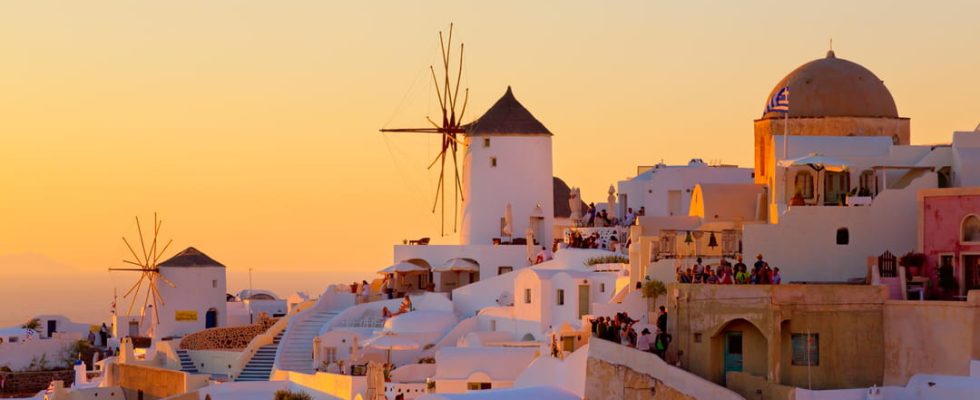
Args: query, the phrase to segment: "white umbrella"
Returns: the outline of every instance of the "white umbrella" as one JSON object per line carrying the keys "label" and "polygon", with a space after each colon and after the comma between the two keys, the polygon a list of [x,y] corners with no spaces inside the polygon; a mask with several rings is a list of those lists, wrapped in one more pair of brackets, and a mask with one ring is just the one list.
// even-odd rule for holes
{"label": "white umbrella", "polygon": [[424,271],[425,268],[412,263],[404,262],[404,261],[392,265],[382,270],[378,271],[378,273],[388,274],[395,273],[403,273],[420,271]]}
{"label": "white umbrella", "polygon": [[607,212],[610,218],[613,219],[618,218],[618,211],[616,208],[616,202],[615,189],[613,185],[611,185],[608,191],[607,204]]}
{"label": "white umbrella", "polygon": [[507,203],[505,208],[504,215],[504,226],[501,231],[502,236],[509,237],[513,236],[513,220],[512,205],[509,203]]}
{"label": "white umbrella", "polygon": [[419,348],[420,346],[415,340],[408,338],[388,333],[374,338],[373,338],[365,342],[365,346],[378,349],[385,350],[387,354],[387,361],[389,365],[391,362],[391,350],[414,350]]}
{"label": "white umbrella", "polygon": [[806,156],[787,160],[781,160],[779,163],[780,166],[785,167],[805,165],[808,165],[815,170],[819,171],[824,170],[831,172],[842,172],[848,169],[848,163],[842,160],[830,157],[817,153],[811,153]]}
{"label": "white umbrella", "polygon": [[451,271],[458,272],[479,272],[480,268],[478,264],[471,260],[460,258],[452,258],[445,263],[431,269],[435,272],[447,272]]}
{"label": "white umbrella", "polygon": [[534,233],[532,228],[528,227],[525,232],[526,242],[526,247],[528,260],[533,264],[535,260],[536,248],[534,244]]}

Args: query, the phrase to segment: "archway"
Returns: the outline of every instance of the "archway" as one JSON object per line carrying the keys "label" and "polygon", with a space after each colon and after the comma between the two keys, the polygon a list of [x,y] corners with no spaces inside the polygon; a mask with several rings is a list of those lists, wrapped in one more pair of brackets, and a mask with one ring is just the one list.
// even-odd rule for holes
{"label": "archway", "polygon": [[205,328],[212,328],[217,327],[217,310],[214,308],[210,308],[206,313],[205,324]]}
{"label": "archway", "polygon": [[768,369],[768,345],[766,337],[754,324],[742,318],[738,318],[726,323],[719,328],[711,338],[711,375],[714,382],[724,385],[726,372],[744,372],[752,375],[766,377]]}

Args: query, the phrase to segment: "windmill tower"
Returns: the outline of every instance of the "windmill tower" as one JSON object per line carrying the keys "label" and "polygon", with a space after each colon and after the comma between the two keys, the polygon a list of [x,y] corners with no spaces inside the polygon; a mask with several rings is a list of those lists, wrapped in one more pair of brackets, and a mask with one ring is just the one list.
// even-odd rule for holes
{"label": "windmill tower", "polygon": [[[382,129],[381,132],[402,132],[435,133],[442,137],[441,151],[429,168],[439,164],[441,169],[433,211],[441,204],[443,219],[443,233],[445,235],[446,185],[453,185],[453,227],[455,232],[457,219],[461,216],[460,245],[490,245],[494,239],[504,237],[504,211],[510,203],[513,215],[509,231],[516,237],[523,237],[528,230],[532,233],[536,242],[550,247],[553,237],[554,216],[551,133],[516,99],[511,88],[482,116],[469,124],[462,125],[468,99],[468,89],[460,93],[459,83],[462,71],[463,44],[459,49],[459,70],[454,77],[449,63],[452,57],[452,24],[446,44],[440,31],[443,66],[443,79],[438,79],[434,68],[430,67],[442,113],[442,122],[438,123],[427,118],[432,128]],[[457,151],[461,145],[463,149],[462,177],[457,169]],[[447,161],[452,161],[452,176],[446,178]]]}
{"label": "windmill tower", "polygon": [[482,116],[465,126],[465,153],[463,161],[463,204],[461,244],[490,244],[493,239],[503,236],[501,231],[504,224],[501,217],[509,203],[512,210],[512,232],[515,237],[523,237],[529,229],[538,243],[550,247],[553,239],[554,213],[554,188],[552,166],[552,133],[525,108],[514,95],[509,86],[503,96]]}
{"label": "windmill tower", "polygon": [[[159,261],[173,240],[160,247],[158,237],[162,223],[155,214],[150,240],[143,237],[143,232],[137,216],[136,221],[139,238],[139,252],[124,236],[123,240],[133,258],[122,260],[135,268],[109,268],[110,271],[140,272],[136,283],[123,295],[126,315],[113,317],[117,336],[148,336],[156,338],[185,335],[205,328],[224,325],[226,306],[226,292],[225,267],[192,247],[187,249],[164,261]],[[135,305],[142,300],[138,315],[133,314]]]}

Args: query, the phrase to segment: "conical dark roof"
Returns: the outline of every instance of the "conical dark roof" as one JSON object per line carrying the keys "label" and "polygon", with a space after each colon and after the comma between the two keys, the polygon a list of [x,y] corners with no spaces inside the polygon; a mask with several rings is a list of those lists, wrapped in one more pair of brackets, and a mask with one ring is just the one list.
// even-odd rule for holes
{"label": "conical dark roof", "polygon": [[188,248],[180,252],[169,259],[158,264],[158,267],[220,267],[224,268],[225,266],[193,247],[188,247]]}
{"label": "conical dark roof", "polygon": [[509,85],[506,92],[483,116],[465,126],[467,135],[553,135],[550,131],[527,110],[514,96]]}

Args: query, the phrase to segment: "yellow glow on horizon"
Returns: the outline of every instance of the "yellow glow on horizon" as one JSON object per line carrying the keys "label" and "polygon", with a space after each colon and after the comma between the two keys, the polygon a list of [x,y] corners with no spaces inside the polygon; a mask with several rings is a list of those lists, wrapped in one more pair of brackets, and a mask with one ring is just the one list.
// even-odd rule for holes
{"label": "yellow glow on horizon", "polygon": [[423,126],[436,109],[426,68],[438,58],[437,32],[455,21],[457,39],[466,43],[464,86],[471,88],[470,118],[478,116],[512,84],[516,97],[554,133],[555,173],[572,186],[582,187],[586,200],[603,201],[608,186],[635,173],[635,166],[658,162],[683,163],[694,157],[752,166],[752,127],[772,86],[795,67],[823,55],[832,36],[838,56],[865,65],[886,82],[903,116],[912,117],[912,143],[948,142],[952,131],[971,129],[977,124],[975,88],[980,87],[980,29],[974,20],[980,4],[973,2],[940,5],[910,2],[835,2],[802,5],[763,2],[656,4],[636,0],[612,5],[589,2],[498,2],[461,6],[456,3],[244,3],[234,1],[141,3],[115,1],[92,3],[33,1],[0,4],[0,227],[0,254],[37,253],[64,264],[99,273],[126,255],[118,237],[131,233],[133,216],[162,215],[164,236],[174,238],[174,251],[193,245],[240,273],[251,266],[264,271],[315,271],[368,277],[391,260],[391,245],[404,239],[438,235],[438,217],[429,213],[435,177],[424,169],[438,146],[433,137],[376,133],[383,126]]}

